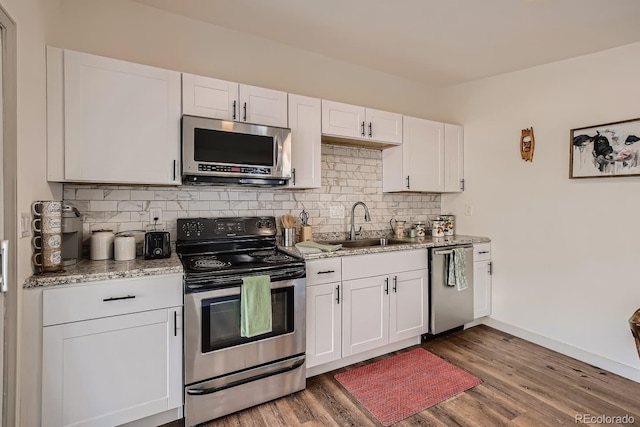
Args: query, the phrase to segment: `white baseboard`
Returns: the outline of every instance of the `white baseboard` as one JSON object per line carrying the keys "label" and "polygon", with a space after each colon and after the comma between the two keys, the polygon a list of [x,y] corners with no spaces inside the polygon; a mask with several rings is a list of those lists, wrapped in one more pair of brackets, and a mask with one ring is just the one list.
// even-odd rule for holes
{"label": "white baseboard", "polygon": [[565,355],[632,380],[636,382],[640,382],[640,370],[631,366],[626,365],[572,346],[561,342],[512,325],[490,318],[483,318],[482,323],[488,326],[531,342]]}

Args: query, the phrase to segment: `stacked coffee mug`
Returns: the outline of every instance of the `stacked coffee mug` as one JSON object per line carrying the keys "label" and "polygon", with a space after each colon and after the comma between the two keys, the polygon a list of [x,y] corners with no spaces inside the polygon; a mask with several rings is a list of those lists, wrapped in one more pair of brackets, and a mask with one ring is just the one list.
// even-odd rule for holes
{"label": "stacked coffee mug", "polygon": [[32,224],[34,235],[32,242],[34,253],[32,257],[32,261],[36,271],[43,272],[53,272],[62,270],[61,237],[62,218],[61,220],[62,205],[60,201],[37,201],[32,204],[32,213],[34,218]]}

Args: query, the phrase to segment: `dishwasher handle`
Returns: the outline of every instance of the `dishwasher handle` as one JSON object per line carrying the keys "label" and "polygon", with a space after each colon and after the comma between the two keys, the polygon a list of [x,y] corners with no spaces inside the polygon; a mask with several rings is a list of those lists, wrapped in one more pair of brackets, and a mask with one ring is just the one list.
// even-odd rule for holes
{"label": "dishwasher handle", "polygon": [[460,247],[455,247],[451,249],[441,250],[435,250],[433,251],[433,255],[449,255],[453,253],[454,249],[473,249],[473,247],[471,246],[458,246]]}

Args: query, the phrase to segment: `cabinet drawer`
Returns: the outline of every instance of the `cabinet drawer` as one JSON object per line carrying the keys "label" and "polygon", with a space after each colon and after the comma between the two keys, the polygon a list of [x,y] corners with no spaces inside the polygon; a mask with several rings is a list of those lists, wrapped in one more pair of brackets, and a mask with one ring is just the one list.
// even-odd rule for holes
{"label": "cabinet drawer", "polygon": [[398,272],[424,269],[428,269],[428,254],[426,249],[417,249],[415,250],[397,251],[345,257],[343,261],[343,280],[351,280],[360,278],[390,274]]}
{"label": "cabinet drawer", "polygon": [[483,261],[491,259],[491,243],[477,243],[473,245],[474,251],[474,261]]}
{"label": "cabinet drawer", "polygon": [[111,280],[77,286],[43,290],[43,326],[66,323],[171,307],[183,305],[182,274],[175,274],[140,278]]}
{"label": "cabinet drawer", "polygon": [[337,257],[335,258],[306,261],[307,286],[341,281],[342,270],[341,265],[342,265],[341,258]]}

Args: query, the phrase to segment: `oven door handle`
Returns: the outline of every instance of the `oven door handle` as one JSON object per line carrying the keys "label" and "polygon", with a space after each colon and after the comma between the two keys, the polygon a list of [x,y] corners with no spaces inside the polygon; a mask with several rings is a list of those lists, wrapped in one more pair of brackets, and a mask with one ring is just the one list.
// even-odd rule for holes
{"label": "oven door handle", "polygon": [[197,395],[197,396],[210,394],[224,390],[233,387],[241,385],[266,378],[272,376],[282,374],[296,369],[302,366],[305,362],[305,358],[302,358],[294,363],[293,365],[269,372],[252,377],[243,379],[223,385],[218,387],[214,387],[205,389],[188,389],[186,394],[193,395]]}

